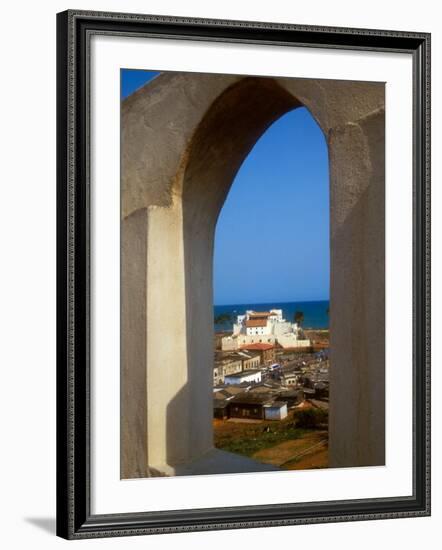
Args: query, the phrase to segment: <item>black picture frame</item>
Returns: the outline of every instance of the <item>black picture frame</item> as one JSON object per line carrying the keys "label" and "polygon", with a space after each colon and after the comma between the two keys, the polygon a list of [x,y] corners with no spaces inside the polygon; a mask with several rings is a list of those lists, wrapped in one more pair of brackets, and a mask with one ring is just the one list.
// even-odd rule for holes
{"label": "black picture frame", "polygon": [[[57,14],[57,344],[57,535],[72,539],[194,531],[424,516],[430,515],[430,34],[422,33],[215,20],[70,10]],[[89,422],[90,417],[89,232],[88,150],[89,144],[88,115],[88,41],[93,33],[132,36],[146,35],[182,39],[256,43],[387,52],[408,53],[413,56],[413,227],[414,245],[413,256],[414,328],[413,479],[414,488],[412,497],[402,497],[273,505],[254,505],[237,507],[94,515],[90,513]]]}

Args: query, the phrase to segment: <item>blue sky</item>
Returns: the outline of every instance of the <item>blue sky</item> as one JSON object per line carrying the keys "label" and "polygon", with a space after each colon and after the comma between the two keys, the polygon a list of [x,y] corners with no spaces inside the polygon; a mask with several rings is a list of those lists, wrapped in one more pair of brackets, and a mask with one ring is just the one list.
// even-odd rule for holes
{"label": "blue sky", "polygon": [[[306,108],[301,107],[283,115],[262,135],[244,161],[233,183],[218,220],[215,238],[214,267],[214,301],[215,305],[296,301],[325,300],[329,299],[329,182],[327,146],[322,132]],[[159,73],[145,71],[122,70],[121,95],[126,97]]]}
{"label": "blue sky", "polygon": [[160,73],[157,72],[137,70],[125,69],[121,69],[121,96],[123,99],[145,84]]}

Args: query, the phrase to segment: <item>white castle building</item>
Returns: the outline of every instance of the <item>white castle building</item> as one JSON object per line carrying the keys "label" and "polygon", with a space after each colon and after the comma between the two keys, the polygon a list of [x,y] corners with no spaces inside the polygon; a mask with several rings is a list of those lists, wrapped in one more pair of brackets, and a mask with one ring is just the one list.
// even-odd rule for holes
{"label": "white castle building", "polygon": [[222,350],[234,350],[251,344],[262,343],[278,344],[284,348],[299,348],[310,347],[311,342],[303,336],[302,330],[297,323],[291,323],[285,320],[281,309],[272,309],[268,311],[260,312],[249,310],[243,315],[237,315],[237,321],[233,326],[233,331],[232,335],[222,338]]}

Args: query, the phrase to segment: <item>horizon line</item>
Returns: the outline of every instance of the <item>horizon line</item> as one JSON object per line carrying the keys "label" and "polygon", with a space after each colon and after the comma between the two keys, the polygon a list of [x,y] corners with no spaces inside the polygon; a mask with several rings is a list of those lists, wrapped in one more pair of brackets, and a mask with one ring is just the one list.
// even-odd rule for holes
{"label": "horizon line", "polygon": [[256,305],[267,305],[276,304],[299,303],[307,303],[326,302],[331,300],[327,297],[326,299],[310,300],[300,300],[280,301],[262,302],[258,301],[252,302],[237,303],[221,304],[215,304],[214,302],[214,307],[221,306],[233,306]]}

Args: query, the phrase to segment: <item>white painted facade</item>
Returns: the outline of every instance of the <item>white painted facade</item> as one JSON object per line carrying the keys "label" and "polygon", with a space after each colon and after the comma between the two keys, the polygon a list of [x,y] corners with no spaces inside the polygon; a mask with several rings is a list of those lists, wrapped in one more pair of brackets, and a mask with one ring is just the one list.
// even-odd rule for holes
{"label": "white painted facade", "polygon": [[282,316],[282,310],[273,309],[265,312],[258,312],[251,310],[247,310],[245,314],[237,316],[237,322],[233,328],[233,334],[244,334],[248,336],[259,335],[270,335],[274,334],[275,326],[281,323],[286,323]]}
{"label": "white painted facade", "polygon": [[298,381],[299,377],[297,374],[293,373],[285,373],[282,379],[283,384],[288,385],[286,386],[292,385],[296,385]]}
{"label": "white painted facade", "polygon": [[237,321],[233,326],[233,334],[222,338],[222,350],[233,350],[238,349],[242,346],[257,343],[263,343],[278,344],[285,348],[310,347],[310,340],[303,338],[301,329],[297,323],[291,323],[283,318],[283,313],[281,309],[271,309],[270,311],[258,312],[251,310],[247,310],[245,314],[237,315]]}
{"label": "white painted facade", "polygon": [[244,382],[257,383],[261,382],[262,378],[261,371],[257,370],[258,371],[244,371],[241,373],[236,374],[227,376],[225,376],[224,383],[227,384],[240,384]]}
{"label": "white painted facade", "polygon": [[264,405],[264,416],[266,420],[281,420],[287,417],[288,413],[287,408],[287,403],[283,402],[276,402],[269,405]]}

